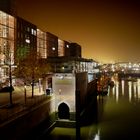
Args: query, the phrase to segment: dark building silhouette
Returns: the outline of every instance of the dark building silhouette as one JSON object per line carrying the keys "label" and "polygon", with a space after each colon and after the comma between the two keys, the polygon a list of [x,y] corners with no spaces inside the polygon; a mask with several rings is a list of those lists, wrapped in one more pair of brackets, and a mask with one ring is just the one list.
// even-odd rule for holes
{"label": "dark building silhouette", "polygon": [[16,24],[17,22],[16,27],[17,25],[16,32],[16,40],[15,53],[16,51],[15,55],[15,58],[22,59],[26,57],[31,51],[37,52],[37,29],[36,25],[33,24],[19,17],[17,17]]}
{"label": "dark building silhouette", "polygon": [[17,15],[17,11],[16,4],[15,0],[0,0],[0,10],[1,10],[11,15]]}
{"label": "dark building silhouette", "polygon": [[77,57],[81,57],[81,46],[79,44],[75,43],[70,43],[70,47],[69,45],[70,51],[69,49],[70,53],[70,56]]}
{"label": "dark building silhouette", "polygon": [[70,42],[66,41],[63,42],[65,42],[64,45],[65,43],[64,48],[64,56],[68,57],[71,56],[70,51]]}
{"label": "dark building silhouette", "polygon": [[51,33],[47,32],[47,56],[50,57],[58,57],[58,37],[54,35]]}
{"label": "dark building silhouette", "polygon": [[64,52],[64,56],[69,57],[81,57],[81,46],[80,45],[76,43],[72,43],[65,41],[65,47]]}

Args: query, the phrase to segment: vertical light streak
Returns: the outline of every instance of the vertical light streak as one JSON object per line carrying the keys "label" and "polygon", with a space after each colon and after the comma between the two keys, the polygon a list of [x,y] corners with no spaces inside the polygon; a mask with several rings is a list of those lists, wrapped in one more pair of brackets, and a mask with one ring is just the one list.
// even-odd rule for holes
{"label": "vertical light streak", "polygon": [[136,100],[137,96],[137,86],[135,81],[133,85],[134,93],[134,97]]}
{"label": "vertical light streak", "polygon": [[129,94],[129,100],[131,103],[132,95],[132,82],[130,81],[128,82]]}
{"label": "vertical light streak", "polygon": [[121,81],[122,89],[122,94],[124,97],[124,80]]}
{"label": "vertical light streak", "polygon": [[119,84],[120,83],[116,82],[116,102],[118,102],[119,98]]}
{"label": "vertical light streak", "polygon": [[140,79],[138,79],[137,83],[138,95],[138,99],[140,99]]}

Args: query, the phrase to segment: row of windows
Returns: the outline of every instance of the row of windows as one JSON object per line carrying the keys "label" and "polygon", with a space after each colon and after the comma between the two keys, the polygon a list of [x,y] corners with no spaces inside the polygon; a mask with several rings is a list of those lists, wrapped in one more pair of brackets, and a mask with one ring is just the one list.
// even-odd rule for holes
{"label": "row of windows", "polygon": [[11,16],[1,11],[0,12],[0,24],[2,24],[6,26],[14,28],[14,17]]}
{"label": "row of windows", "polygon": [[15,22],[14,17],[11,16],[1,11],[0,12],[0,64],[13,63],[14,63],[14,28]]}
{"label": "row of windows", "polygon": [[37,36],[37,31],[35,27],[31,25],[27,22],[23,20],[17,20],[17,30],[20,32],[24,33],[28,33],[32,35]]}
{"label": "row of windows", "polygon": [[[17,29],[16,27],[17,33],[17,37],[16,35],[17,40],[17,44],[23,44],[26,46],[35,47],[37,47],[37,50],[41,55],[44,59],[45,58],[47,57],[47,53],[49,53],[49,55],[53,55],[64,56],[66,51],[65,48],[66,46],[66,49],[70,49],[68,45],[65,45],[65,42],[59,39],[58,38],[58,37],[50,33],[41,31],[41,30],[36,28],[36,26],[18,17],[17,16],[16,22],[17,20]],[[14,31],[15,24],[15,18],[1,11],[0,12],[0,38],[6,39],[14,41],[15,29]],[[7,43],[1,43],[1,50],[5,51],[2,49],[8,47],[8,45],[4,45]],[[13,44],[12,47],[14,44],[13,42]],[[19,45],[15,45],[17,46]],[[67,50],[69,51],[71,50]],[[20,48],[20,45],[19,46]]]}
{"label": "row of windows", "polygon": [[14,29],[0,24],[0,37],[7,38],[11,40],[14,40]]}
{"label": "row of windows", "polygon": [[46,40],[46,33],[38,29],[37,30],[37,37],[41,39]]}

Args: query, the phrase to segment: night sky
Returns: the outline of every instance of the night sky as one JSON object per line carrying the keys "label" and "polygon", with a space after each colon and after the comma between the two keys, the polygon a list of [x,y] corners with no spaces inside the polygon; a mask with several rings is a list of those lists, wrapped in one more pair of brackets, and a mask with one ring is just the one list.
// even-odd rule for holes
{"label": "night sky", "polygon": [[87,58],[91,58],[100,62],[106,63],[122,61],[140,62],[140,4],[139,0],[107,0],[62,0],[17,0],[17,5],[18,15],[38,26],[42,30],[50,32],[58,36],[60,39],[75,42],[82,46],[82,57]]}

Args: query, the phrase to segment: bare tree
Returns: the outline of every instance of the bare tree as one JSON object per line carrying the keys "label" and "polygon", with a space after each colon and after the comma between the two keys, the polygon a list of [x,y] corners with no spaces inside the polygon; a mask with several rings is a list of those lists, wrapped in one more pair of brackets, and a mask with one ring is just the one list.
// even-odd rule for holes
{"label": "bare tree", "polygon": [[[40,55],[33,51],[32,51],[25,57],[27,58],[22,59],[18,62],[16,72],[15,70],[16,77],[22,78],[21,79],[24,81],[25,87],[27,83],[31,83],[32,89],[32,99],[34,96],[34,83],[37,82],[38,82],[39,78],[44,78],[42,77],[46,76],[47,72],[50,71],[50,67],[49,66],[45,60],[41,59]],[[26,89],[25,92],[26,94]]]}
{"label": "bare tree", "polygon": [[9,93],[10,97],[9,95],[10,99],[9,97],[10,102],[10,106],[14,105],[13,104],[12,95],[13,88],[12,79],[12,73],[13,69],[12,71],[12,66],[14,66],[14,54],[11,47],[8,45],[6,49],[5,54],[4,62],[7,67],[8,65],[8,71],[9,81],[8,79],[9,83],[8,81],[9,85]]}

